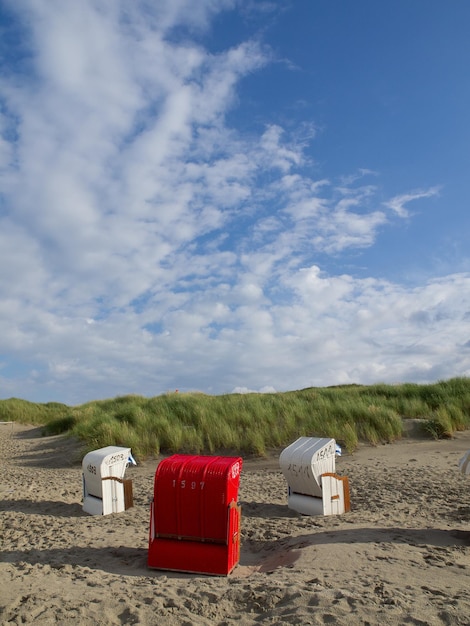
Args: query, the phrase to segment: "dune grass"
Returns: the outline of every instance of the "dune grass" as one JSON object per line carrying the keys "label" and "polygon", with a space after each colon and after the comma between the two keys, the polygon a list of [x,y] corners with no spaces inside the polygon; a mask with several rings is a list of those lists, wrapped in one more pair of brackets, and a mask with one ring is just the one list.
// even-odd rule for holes
{"label": "dune grass", "polygon": [[271,449],[285,447],[299,436],[332,437],[347,450],[353,451],[361,441],[375,445],[397,440],[404,435],[404,419],[419,419],[423,432],[435,438],[450,437],[456,431],[470,428],[470,378],[456,378],[427,385],[409,384],[348,385],[269,394],[234,394],[211,396],[200,393],[170,393],[150,398],[134,395],[121,396],[113,399],[99,400],[73,407],[57,403],[38,404],[14,398],[0,401],[0,421],[15,421],[43,426],[44,434],[67,434],[82,440],[86,451],[112,445],[131,447],[134,454],[142,458],[163,453],[233,453],[263,456]]}

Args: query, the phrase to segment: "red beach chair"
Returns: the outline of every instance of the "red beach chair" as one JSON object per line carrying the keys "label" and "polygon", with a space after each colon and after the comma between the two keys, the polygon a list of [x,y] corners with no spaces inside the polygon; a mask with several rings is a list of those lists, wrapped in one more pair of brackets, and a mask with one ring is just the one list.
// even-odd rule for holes
{"label": "red beach chair", "polygon": [[240,537],[241,509],[237,501],[242,459],[238,457],[204,456],[182,455],[176,454],[160,462],[156,470],[154,482],[154,497],[151,504],[148,561],[150,568],[219,575],[228,575],[239,562],[240,552]]}

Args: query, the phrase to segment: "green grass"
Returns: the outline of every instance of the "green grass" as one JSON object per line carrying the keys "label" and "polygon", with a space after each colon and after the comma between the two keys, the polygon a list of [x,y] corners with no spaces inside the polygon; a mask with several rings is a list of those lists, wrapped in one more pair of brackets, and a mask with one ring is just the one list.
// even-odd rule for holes
{"label": "green grass", "polygon": [[346,450],[353,451],[361,441],[375,445],[400,439],[404,432],[404,419],[422,419],[422,431],[435,438],[450,437],[456,431],[470,428],[470,378],[455,378],[427,385],[410,384],[392,385],[381,384],[365,386],[349,385],[267,394],[234,394],[211,396],[200,393],[172,393],[150,398],[134,395],[121,396],[113,399],[99,400],[73,407],[57,403],[37,404],[14,398],[0,401],[0,421],[13,421],[42,426],[45,434],[68,434],[82,441],[86,450],[112,445],[131,447],[134,454],[142,458],[163,453],[183,452],[199,454],[228,453],[264,455],[270,450],[287,446],[299,436],[334,437]]}

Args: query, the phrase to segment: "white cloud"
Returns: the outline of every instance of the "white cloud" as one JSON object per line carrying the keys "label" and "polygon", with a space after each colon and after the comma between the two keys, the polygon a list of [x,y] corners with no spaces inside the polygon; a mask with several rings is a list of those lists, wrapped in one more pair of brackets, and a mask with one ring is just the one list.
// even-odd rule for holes
{"label": "white cloud", "polygon": [[396,196],[390,200],[384,203],[385,207],[390,209],[400,217],[405,218],[409,216],[409,212],[405,205],[412,201],[423,198],[429,198],[439,194],[439,187],[433,187],[427,190],[418,190]]}
{"label": "white cloud", "polygon": [[298,147],[295,146],[289,147],[281,143],[281,138],[283,134],[283,129],[276,125],[270,125],[265,131],[261,137],[260,145],[266,156],[266,160],[272,168],[278,168],[281,172],[286,173],[290,172],[291,168],[302,163],[302,154]]}
{"label": "white cloud", "polygon": [[246,387],[235,387],[232,391],[231,393],[238,394],[259,393],[276,393],[276,390],[271,386],[266,386],[256,390],[250,389]]}

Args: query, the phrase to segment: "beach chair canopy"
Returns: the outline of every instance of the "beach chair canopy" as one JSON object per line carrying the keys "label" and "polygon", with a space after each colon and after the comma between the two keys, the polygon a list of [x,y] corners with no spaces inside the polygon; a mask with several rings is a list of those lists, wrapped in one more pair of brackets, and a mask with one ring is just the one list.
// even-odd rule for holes
{"label": "beach chair canopy", "polygon": [[461,472],[465,475],[469,475],[470,473],[470,450],[468,450],[460,460],[459,463],[459,468]]}

